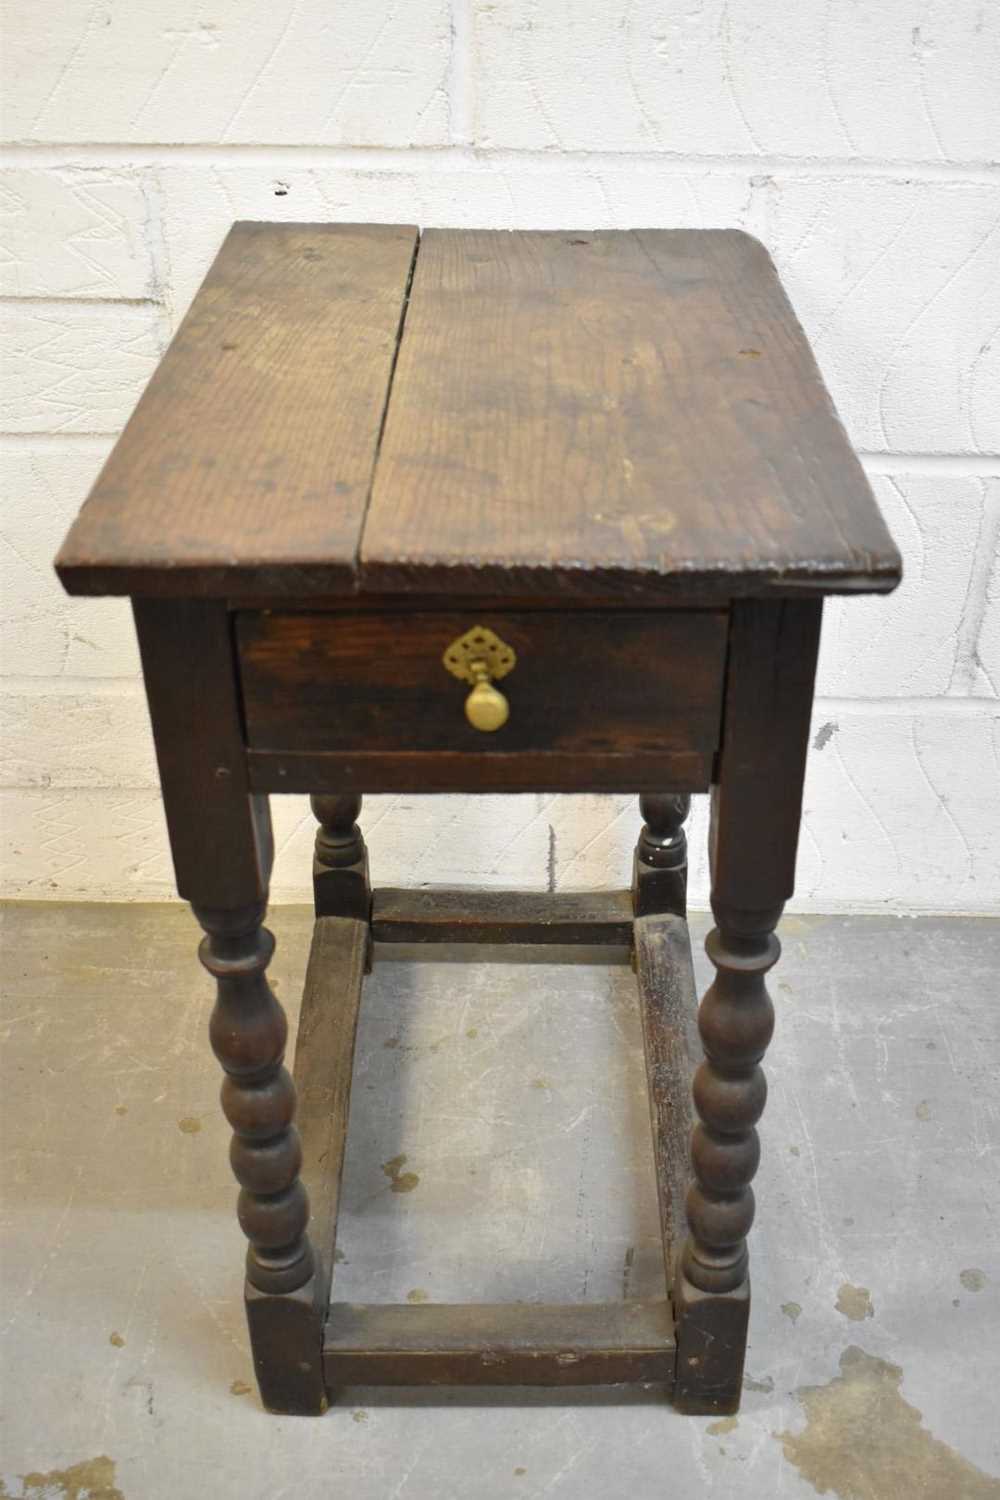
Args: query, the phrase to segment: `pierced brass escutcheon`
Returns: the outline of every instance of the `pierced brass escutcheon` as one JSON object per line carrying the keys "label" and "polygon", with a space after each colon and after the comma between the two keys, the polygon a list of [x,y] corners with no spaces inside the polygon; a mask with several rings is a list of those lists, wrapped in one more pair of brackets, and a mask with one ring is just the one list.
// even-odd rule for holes
{"label": "pierced brass escutcheon", "polygon": [[483,732],[493,732],[502,727],[509,717],[509,705],[506,697],[493,686],[493,680],[506,676],[516,665],[516,653],[491,630],[484,626],[475,626],[447,646],[442,658],[444,667],[456,677],[473,685],[465,704],[466,717],[473,727]]}

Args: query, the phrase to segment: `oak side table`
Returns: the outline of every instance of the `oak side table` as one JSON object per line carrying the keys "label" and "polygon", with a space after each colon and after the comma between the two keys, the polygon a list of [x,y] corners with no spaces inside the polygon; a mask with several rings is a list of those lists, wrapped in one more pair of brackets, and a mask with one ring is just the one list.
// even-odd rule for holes
{"label": "oak side table", "polygon": [[[663,1384],[686,1412],[732,1412],[739,1404],[749,1304],[747,1243],[772,1008],[763,978],[780,954],[775,928],[792,885],[823,596],[892,590],[901,564],[765,248],[737,231],[503,233],[371,225],[235,224],[65,543],[56,566],[69,593],[132,596],[178,888],[206,933],[199,956],[218,984],[210,1038],[220,1064],[247,1255],[246,1304],[261,1395],[272,1411],[317,1413],[344,1383]],[[363,1306],[329,1302],[356,1022],[372,941],[632,943],[644,1037],[666,1274],[664,1298],[609,1305]],[[358,816],[362,792],[639,792],[643,819],[630,891],[578,895],[371,889]],[[272,853],[267,795],[308,792],[319,822],[314,869],[317,914],[293,1076],[282,1065],[287,1023],[265,975],[274,944],[263,921]],[[697,1014],[685,911],[685,820],[690,793],[710,791],[714,978]]]}

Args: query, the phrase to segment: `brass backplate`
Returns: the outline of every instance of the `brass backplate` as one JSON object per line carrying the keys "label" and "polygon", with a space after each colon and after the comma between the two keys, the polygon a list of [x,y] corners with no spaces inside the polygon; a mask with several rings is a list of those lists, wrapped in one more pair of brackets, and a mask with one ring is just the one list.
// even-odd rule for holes
{"label": "brass backplate", "polygon": [[517,658],[513,649],[504,642],[490,629],[484,626],[474,626],[447,647],[442,657],[443,663],[449,672],[460,679],[472,683],[479,681],[482,674],[473,670],[473,663],[485,663],[490,678],[495,680],[503,677],[515,668]]}

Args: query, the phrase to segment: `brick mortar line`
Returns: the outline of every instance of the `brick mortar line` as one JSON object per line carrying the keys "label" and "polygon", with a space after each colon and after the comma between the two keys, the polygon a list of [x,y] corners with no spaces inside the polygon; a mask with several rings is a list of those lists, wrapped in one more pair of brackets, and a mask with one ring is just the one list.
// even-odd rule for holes
{"label": "brick mortar line", "polygon": [[448,96],[448,123],[451,146],[470,147],[475,131],[475,95],[473,30],[474,26],[470,0],[450,0],[450,12],[449,16],[451,43],[447,80]]}
{"label": "brick mortar line", "polygon": [[127,297],[63,294],[12,294],[0,293],[0,305],[18,306],[23,305],[39,306],[64,305],[132,307],[164,307],[163,299],[151,296]]}
{"label": "brick mortar line", "polygon": [[902,181],[940,181],[1000,183],[1000,163],[914,159],[722,153],[705,154],[619,150],[602,152],[589,149],[544,150],[450,144],[430,147],[329,145],[320,143],[204,143],[12,141],[0,146],[9,163],[38,161],[56,169],[87,166],[135,168],[167,163],[218,165],[220,161],[251,161],[256,157],[269,166],[288,165],[289,156],[307,155],[311,165],[353,169],[398,171],[402,165],[415,169],[526,168],[542,172],[568,165],[591,167],[602,164],[684,172],[707,170],[744,174],[897,178]]}

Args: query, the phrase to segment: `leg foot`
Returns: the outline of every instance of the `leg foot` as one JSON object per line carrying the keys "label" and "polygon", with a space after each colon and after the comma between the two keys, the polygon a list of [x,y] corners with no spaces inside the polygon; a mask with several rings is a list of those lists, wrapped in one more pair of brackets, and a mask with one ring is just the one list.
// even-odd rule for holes
{"label": "leg foot", "polygon": [[312,1278],[295,1292],[276,1296],[259,1290],[248,1281],[245,1288],[245,1302],[256,1376],[263,1405],[272,1413],[296,1415],[321,1415],[329,1407],[322,1367],[322,1323],[324,1312],[318,1306],[318,1282]]}
{"label": "leg foot", "polygon": [[673,1404],[682,1412],[694,1415],[725,1415],[739,1410],[750,1303],[749,1281],[745,1280],[731,1292],[722,1294],[705,1292],[694,1287],[679,1270],[672,1288],[678,1346]]}

